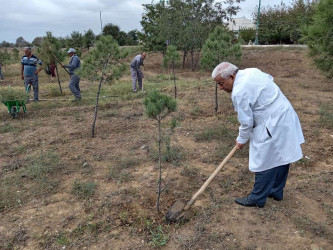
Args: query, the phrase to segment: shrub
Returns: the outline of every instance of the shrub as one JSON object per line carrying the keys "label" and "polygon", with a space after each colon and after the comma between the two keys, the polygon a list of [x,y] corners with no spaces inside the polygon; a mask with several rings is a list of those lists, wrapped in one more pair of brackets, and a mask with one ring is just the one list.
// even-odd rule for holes
{"label": "shrub", "polygon": [[7,89],[1,90],[0,95],[0,99],[1,101],[18,100],[26,100],[28,99],[28,95],[25,91],[13,89],[10,87]]}

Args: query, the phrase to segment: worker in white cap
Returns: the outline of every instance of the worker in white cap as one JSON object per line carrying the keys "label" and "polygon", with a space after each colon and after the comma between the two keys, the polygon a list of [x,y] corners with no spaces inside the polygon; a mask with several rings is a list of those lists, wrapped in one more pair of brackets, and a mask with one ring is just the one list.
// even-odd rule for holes
{"label": "worker in white cap", "polygon": [[76,75],[75,76],[75,71],[79,68],[80,68],[81,63],[80,62],[80,58],[76,55],[76,51],[74,48],[70,48],[67,52],[68,56],[70,57],[70,61],[68,65],[62,65],[63,68],[68,68],[69,70],[68,69],[71,78],[70,79],[69,88],[74,95],[75,97],[74,101],[79,101],[82,99],[79,85],[80,77]]}

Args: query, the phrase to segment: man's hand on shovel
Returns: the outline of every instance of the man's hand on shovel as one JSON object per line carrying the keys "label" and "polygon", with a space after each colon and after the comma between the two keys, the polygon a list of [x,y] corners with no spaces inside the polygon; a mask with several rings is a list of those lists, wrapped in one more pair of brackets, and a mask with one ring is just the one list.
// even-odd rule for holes
{"label": "man's hand on shovel", "polygon": [[242,144],[236,141],[236,146],[237,150],[238,150],[242,149],[245,145],[246,144]]}

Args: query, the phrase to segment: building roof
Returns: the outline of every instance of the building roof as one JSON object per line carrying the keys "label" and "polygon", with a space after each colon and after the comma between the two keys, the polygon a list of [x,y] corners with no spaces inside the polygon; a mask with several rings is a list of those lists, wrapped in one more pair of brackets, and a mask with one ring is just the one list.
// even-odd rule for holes
{"label": "building roof", "polygon": [[255,28],[255,25],[253,20],[248,19],[244,17],[239,17],[241,18],[234,18],[228,23],[228,27],[229,29],[234,31],[238,31],[243,28],[244,29],[251,28]]}

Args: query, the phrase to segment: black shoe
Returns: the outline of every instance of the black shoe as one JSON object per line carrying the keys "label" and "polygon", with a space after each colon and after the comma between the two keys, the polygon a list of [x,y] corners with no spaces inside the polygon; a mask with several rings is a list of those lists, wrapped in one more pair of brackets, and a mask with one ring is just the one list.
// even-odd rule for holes
{"label": "black shoe", "polygon": [[281,201],[284,199],[282,198],[278,198],[273,195],[268,195],[268,198],[272,198],[276,201]]}
{"label": "black shoe", "polygon": [[264,205],[260,205],[253,202],[250,202],[248,198],[248,196],[241,198],[236,198],[235,201],[236,203],[241,205],[244,206],[251,207],[255,207],[255,206],[260,208],[264,207]]}

